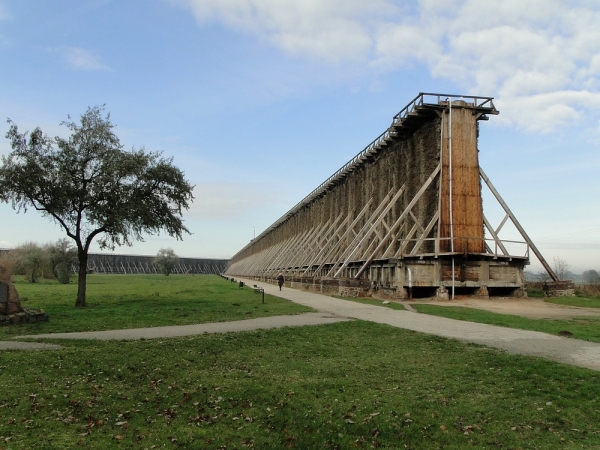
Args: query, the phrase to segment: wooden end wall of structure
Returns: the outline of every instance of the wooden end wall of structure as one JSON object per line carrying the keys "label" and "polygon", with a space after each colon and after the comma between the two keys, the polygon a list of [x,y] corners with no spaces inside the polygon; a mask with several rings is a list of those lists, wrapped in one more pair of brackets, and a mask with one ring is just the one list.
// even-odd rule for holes
{"label": "wooden end wall of structure", "polygon": [[396,298],[435,296],[446,298],[450,295],[525,295],[523,269],[529,260],[529,242],[523,242],[523,253],[513,255],[497,236],[507,219],[516,220],[507,207],[507,217],[499,227],[493,228],[484,216],[481,197],[483,171],[479,167],[477,140],[480,121],[497,112],[491,98],[421,93],[396,116],[387,130],[286,214],[235,255],[226,271],[227,275],[270,281],[282,272],[288,285],[343,295],[373,295]]}

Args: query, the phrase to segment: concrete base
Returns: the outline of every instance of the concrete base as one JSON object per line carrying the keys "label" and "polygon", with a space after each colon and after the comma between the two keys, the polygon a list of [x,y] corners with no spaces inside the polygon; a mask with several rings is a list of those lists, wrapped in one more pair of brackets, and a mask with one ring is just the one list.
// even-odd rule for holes
{"label": "concrete base", "polygon": [[[397,300],[425,298],[451,299],[453,289],[455,296],[468,297],[526,297],[526,285],[522,269],[528,261],[523,258],[494,258],[484,255],[460,255],[450,257],[415,257],[374,261],[360,280],[353,277],[360,266],[360,262],[349,264],[342,277],[298,277],[283,271],[286,286],[319,293],[347,297],[372,297],[388,300]],[[256,280],[276,284],[275,275],[265,277],[252,277]]]}
{"label": "concrete base", "polygon": [[544,282],[543,287],[544,295],[547,297],[551,297],[574,296],[575,292],[574,283],[570,280],[564,280],[566,281],[550,282]]}

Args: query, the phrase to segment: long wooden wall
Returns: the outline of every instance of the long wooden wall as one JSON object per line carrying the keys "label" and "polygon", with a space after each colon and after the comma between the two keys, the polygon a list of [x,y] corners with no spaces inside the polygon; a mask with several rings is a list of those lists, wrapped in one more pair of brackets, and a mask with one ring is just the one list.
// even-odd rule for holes
{"label": "long wooden wall", "polygon": [[[360,230],[374,214],[388,208],[382,219],[387,224],[393,223],[439,163],[440,119],[433,118],[409,139],[398,142],[382,150],[334,184],[324,193],[265,235],[261,236],[234,257],[228,272],[238,273],[241,261],[258,254],[271,252],[271,259],[275,264],[271,270],[289,269],[324,262],[311,260],[309,256],[314,254],[315,248],[325,248],[325,241],[334,240],[340,244],[328,255],[321,255],[329,261],[338,261],[356,236],[351,232],[344,235],[326,233],[336,229],[347,230],[355,219],[359,219],[351,229]],[[437,207],[437,185],[432,185],[426,196],[427,201],[423,202],[415,215],[423,222],[427,222]],[[399,237],[406,236],[412,225],[412,219],[400,232]],[[249,265],[241,273],[250,274],[255,269]],[[397,201],[390,205],[393,196],[398,196]],[[389,251],[398,250],[397,246]]]}
{"label": "long wooden wall", "polygon": [[[159,267],[154,262],[155,256],[109,254],[89,254],[88,261],[88,270],[92,272],[101,273],[120,273],[124,274],[141,273],[147,274],[160,273]],[[222,274],[225,270],[229,261],[224,259],[190,258],[180,258],[174,268],[173,273],[184,274]]]}
{"label": "long wooden wall", "polygon": [[[233,276],[270,279],[280,272],[303,285],[318,283],[327,284],[331,280],[347,280],[347,286],[363,282],[386,283],[399,289],[414,282],[421,286],[444,287],[448,282],[454,287],[457,280],[469,289],[487,286],[521,288],[520,282],[506,281],[511,277],[518,280],[526,257],[509,267],[510,276],[496,282],[488,273],[497,273],[497,255],[491,255],[484,239],[484,218],[481,197],[481,184],[477,145],[478,121],[498,112],[489,98],[420,94],[395,117],[391,126],[371,144],[291,210],[235,255],[226,273]],[[481,261],[475,263],[477,268],[469,271],[464,269],[475,260]],[[472,258],[455,266],[455,258]],[[512,255],[504,254],[506,261],[512,261]],[[419,267],[415,264],[425,262],[430,265]],[[433,97],[434,101],[427,101],[427,96]]]}
{"label": "long wooden wall", "polygon": [[[123,274],[132,273],[142,273],[149,274],[160,273],[159,267],[153,263],[156,256],[110,254],[106,253],[102,254],[90,253],[88,259],[88,271],[99,273],[119,273]],[[175,266],[174,273],[187,274],[223,274],[231,260],[223,259],[197,258],[179,258],[178,264]],[[10,249],[0,249],[0,254],[10,252]],[[78,269],[75,264],[72,269],[74,273],[77,273]]]}

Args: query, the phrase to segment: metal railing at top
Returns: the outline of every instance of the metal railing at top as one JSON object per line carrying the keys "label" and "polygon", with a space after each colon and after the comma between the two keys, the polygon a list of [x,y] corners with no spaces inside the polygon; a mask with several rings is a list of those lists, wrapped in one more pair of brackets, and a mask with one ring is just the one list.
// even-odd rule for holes
{"label": "metal railing at top", "polygon": [[[308,203],[325,190],[328,186],[351,168],[359,163],[375,150],[381,143],[392,136],[392,128],[391,126],[381,134],[339,169],[316,188],[253,240],[241,250],[238,253],[242,252],[255,241],[261,238],[286,220],[300,209],[304,205]],[[472,100],[473,105],[478,108],[483,108],[489,104],[489,110],[496,111],[492,101],[494,97],[487,97],[446,94],[425,93],[420,93],[393,118],[392,126],[403,119],[407,117],[409,113],[414,111],[416,107],[431,104],[442,104],[447,101],[452,101],[461,99]],[[428,99],[435,99],[437,103],[430,103],[425,101]]]}
{"label": "metal railing at top", "polygon": [[[498,112],[493,104],[493,97],[469,96],[463,95],[428,93],[420,93],[416,97],[397,114],[394,116],[392,124],[393,125],[405,118],[419,106],[430,105],[440,105],[457,100],[470,100],[474,108],[487,108],[494,112]],[[425,101],[429,99],[435,100],[435,102],[431,101]]]}

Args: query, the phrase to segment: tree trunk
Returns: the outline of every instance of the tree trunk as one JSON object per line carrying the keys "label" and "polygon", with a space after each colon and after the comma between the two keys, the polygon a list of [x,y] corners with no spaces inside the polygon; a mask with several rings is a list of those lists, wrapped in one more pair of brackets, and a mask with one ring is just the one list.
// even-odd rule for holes
{"label": "tree trunk", "polygon": [[87,266],[88,254],[84,251],[78,251],[79,264],[78,281],[78,287],[77,298],[75,306],[78,307],[86,307],[86,288]]}

